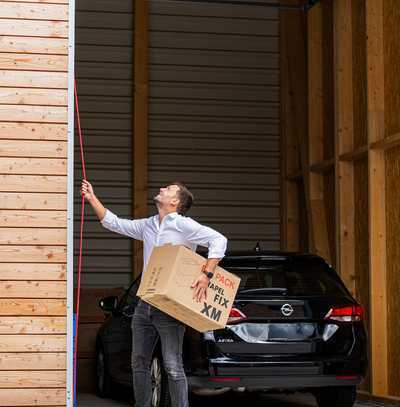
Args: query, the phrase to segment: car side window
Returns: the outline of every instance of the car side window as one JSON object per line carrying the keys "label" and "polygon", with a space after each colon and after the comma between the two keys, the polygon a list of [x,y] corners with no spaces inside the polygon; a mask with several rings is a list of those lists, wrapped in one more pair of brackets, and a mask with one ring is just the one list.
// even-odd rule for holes
{"label": "car side window", "polygon": [[136,295],[139,287],[140,281],[138,278],[127,293],[126,300],[126,304],[124,305],[131,305],[137,303],[139,299]]}
{"label": "car side window", "polygon": [[140,278],[139,278],[135,280],[135,281],[122,297],[118,307],[121,310],[127,306],[136,305],[140,298],[136,296],[140,283]]}

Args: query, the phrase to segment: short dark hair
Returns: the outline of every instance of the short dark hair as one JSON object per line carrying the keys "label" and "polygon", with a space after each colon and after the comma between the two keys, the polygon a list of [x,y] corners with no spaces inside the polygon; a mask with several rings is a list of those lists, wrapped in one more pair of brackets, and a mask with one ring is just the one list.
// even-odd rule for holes
{"label": "short dark hair", "polygon": [[194,200],[194,196],[193,195],[183,183],[178,181],[174,181],[171,185],[176,185],[179,189],[177,193],[177,196],[180,202],[179,207],[178,205],[177,212],[180,214],[184,215],[190,209],[193,204]]}

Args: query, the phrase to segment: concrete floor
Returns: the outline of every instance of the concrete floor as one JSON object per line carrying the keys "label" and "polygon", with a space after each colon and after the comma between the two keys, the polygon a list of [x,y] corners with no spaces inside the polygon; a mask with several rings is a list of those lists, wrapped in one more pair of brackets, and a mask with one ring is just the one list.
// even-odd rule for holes
{"label": "concrete floor", "polygon": [[[246,405],[246,403],[254,407],[268,406],[269,407],[315,407],[317,406],[312,396],[300,394],[287,396],[263,395],[251,396],[235,393],[231,395],[225,395],[217,397],[202,397],[192,402],[191,407],[204,406],[205,402],[208,407],[220,407],[223,405],[229,405],[230,407]],[[88,393],[78,393],[77,407],[125,407],[132,406],[129,396],[122,393],[120,397],[115,400],[99,398],[92,394]],[[391,407],[390,405],[370,402],[357,402],[355,407]]]}

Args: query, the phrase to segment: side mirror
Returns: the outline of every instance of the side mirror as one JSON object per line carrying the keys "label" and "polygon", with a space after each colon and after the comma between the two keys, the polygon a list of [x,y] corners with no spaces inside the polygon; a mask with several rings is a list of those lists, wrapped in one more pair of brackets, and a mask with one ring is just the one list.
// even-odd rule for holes
{"label": "side mirror", "polygon": [[116,296],[111,296],[103,298],[99,301],[99,305],[102,310],[106,312],[110,312],[113,313],[116,311],[118,303],[118,297]]}

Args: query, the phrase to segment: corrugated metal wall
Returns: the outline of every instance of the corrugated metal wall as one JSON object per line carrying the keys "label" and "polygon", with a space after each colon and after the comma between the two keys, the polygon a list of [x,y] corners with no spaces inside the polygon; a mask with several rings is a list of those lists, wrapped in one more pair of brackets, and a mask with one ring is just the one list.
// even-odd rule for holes
{"label": "corrugated metal wall", "polygon": [[[82,126],[84,134],[88,178],[94,185],[96,193],[105,205],[122,217],[132,217],[132,122],[133,94],[133,76],[134,2],[130,0],[76,0],[76,70]],[[109,232],[102,228],[95,217],[93,211],[87,207],[88,220],[86,224],[83,287],[114,287],[128,284],[132,276],[132,242],[128,239]],[[77,164],[77,171],[75,175],[75,236],[78,237],[79,230],[80,200],[79,190],[81,175],[80,165]],[[79,163],[78,139],[76,141],[75,162]]]}
{"label": "corrugated metal wall", "polygon": [[149,151],[149,203],[159,186],[176,179],[186,182],[195,195],[197,202],[190,215],[220,230],[228,237],[231,249],[252,248],[258,240],[265,249],[274,249],[280,246],[279,90],[279,11],[275,8],[197,2],[150,0],[150,86]]}

